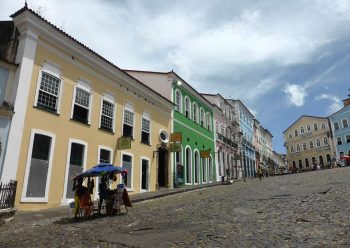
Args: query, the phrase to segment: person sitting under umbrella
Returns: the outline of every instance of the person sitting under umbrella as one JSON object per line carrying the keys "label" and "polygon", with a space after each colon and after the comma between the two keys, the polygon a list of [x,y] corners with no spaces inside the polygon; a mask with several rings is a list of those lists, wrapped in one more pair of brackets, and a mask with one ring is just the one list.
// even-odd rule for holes
{"label": "person sitting under umbrella", "polygon": [[81,198],[80,203],[80,208],[84,210],[84,217],[86,217],[86,218],[90,216],[93,210],[93,202],[91,200],[91,196],[90,196],[88,188],[85,188],[84,191],[84,193]]}

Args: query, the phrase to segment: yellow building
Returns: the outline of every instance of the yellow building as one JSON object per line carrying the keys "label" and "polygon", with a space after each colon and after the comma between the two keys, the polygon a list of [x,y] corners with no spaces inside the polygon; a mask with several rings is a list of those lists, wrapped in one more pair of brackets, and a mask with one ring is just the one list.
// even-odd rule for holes
{"label": "yellow building", "polygon": [[[54,207],[66,204],[74,196],[71,177],[101,162],[106,162],[128,167],[126,185],[129,192],[134,193],[156,190],[160,187],[170,187],[172,179],[168,152],[159,136],[160,132],[170,133],[172,103],[157,93],[59,29],[25,6],[11,17],[20,34],[16,61],[19,65],[14,81],[17,88],[14,114],[10,131],[2,178],[3,183],[13,178],[18,181],[16,200],[16,207],[20,209],[38,209]],[[131,137],[131,149],[118,148],[118,139],[123,136]],[[166,181],[168,185],[159,185],[159,181]],[[95,198],[97,186],[95,181]]]}
{"label": "yellow building", "polygon": [[299,171],[311,169],[315,165],[320,165],[321,167],[328,166],[335,151],[328,119],[327,118],[303,115],[283,132],[285,141],[285,145],[287,152],[288,167],[291,169],[299,169]]}

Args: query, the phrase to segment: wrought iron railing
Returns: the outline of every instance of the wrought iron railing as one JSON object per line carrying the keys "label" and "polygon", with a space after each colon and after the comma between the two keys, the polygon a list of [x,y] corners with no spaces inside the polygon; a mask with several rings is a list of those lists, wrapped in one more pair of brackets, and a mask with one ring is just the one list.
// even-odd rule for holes
{"label": "wrought iron railing", "polygon": [[12,207],[14,207],[17,184],[17,181],[11,181],[7,184],[0,183],[0,209],[14,208]]}

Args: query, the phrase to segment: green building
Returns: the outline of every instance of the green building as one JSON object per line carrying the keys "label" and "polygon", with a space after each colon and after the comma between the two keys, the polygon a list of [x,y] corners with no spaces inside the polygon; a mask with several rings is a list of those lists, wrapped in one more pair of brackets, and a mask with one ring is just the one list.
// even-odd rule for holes
{"label": "green building", "polygon": [[128,70],[126,72],[170,100],[174,103],[174,109],[172,112],[172,133],[166,137],[161,137],[169,148],[172,167],[172,183],[174,187],[182,185],[192,185],[208,183],[216,181],[215,157],[215,147],[213,127],[213,105],[203,97],[193,88],[174,72],[156,72]]}

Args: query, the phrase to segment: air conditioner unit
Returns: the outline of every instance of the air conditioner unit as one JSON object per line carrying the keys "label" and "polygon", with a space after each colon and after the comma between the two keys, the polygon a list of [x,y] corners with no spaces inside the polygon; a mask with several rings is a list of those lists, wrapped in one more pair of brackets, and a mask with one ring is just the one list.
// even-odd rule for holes
{"label": "air conditioner unit", "polygon": [[160,130],[159,134],[159,138],[163,144],[164,142],[166,145],[169,141],[169,134],[164,130]]}

